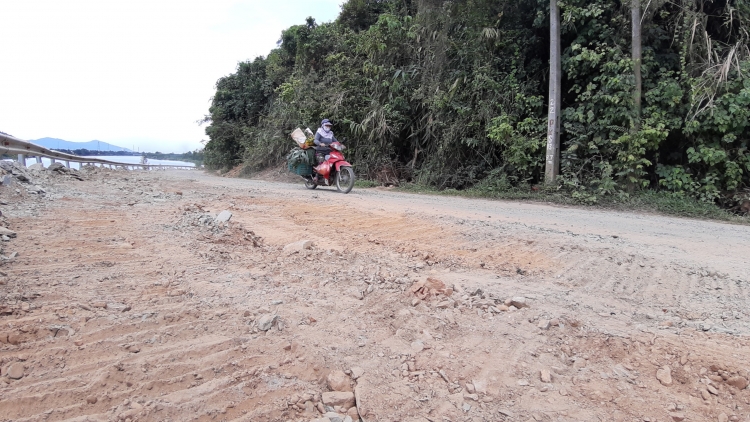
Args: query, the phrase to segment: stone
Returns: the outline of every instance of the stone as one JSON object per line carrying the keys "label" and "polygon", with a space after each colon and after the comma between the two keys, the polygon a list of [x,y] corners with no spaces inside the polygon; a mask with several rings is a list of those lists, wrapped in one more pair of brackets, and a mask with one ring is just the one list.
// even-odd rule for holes
{"label": "stone", "polygon": [[729,417],[724,413],[722,413],[718,415],[718,421],[721,422],[729,422]]}
{"label": "stone", "polygon": [[257,324],[258,329],[262,331],[268,331],[275,324],[278,319],[278,315],[274,314],[265,314],[258,319]]}
{"label": "stone", "polygon": [[112,310],[118,312],[124,312],[128,311],[132,309],[131,306],[121,303],[107,303],[105,307],[107,309]]}
{"label": "stone", "polygon": [[16,379],[17,380],[23,378],[24,374],[24,368],[22,364],[18,362],[11,364],[7,371],[7,376],[12,379]]}
{"label": "stone", "polygon": [[707,390],[710,394],[717,395],[718,395],[718,391],[715,387],[711,385],[707,385]]}
{"label": "stone", "polygon": [[546,369],[542,369],[540,372],[540,380],[544,383],[551,383],[551,375],[550,371]]}
{"label": "stone", "polygon": [[519,379],[517,382],[518,385],[521,386],[527,386],[529,385],[529,381],[524,379]]}
{"label": "stone", "polygon": [[660,383],[665,386],[669,386],[673,384],[672,383],[671,368],[669,366],[665,366],[657,370],[656,377],[660,382]]}
{"label": "stone", "polygon": [[7,236],[11,238],[15,238],[17,236],[16,232],[13,231],[4,227],[0,226],[0,235],[2,235]]}
{"label": "stone", "polygon": [[343,392],[336,391],[332,392],[326,392],[322,393],[322,401],[324,405],[333,406],[339,406],[349,408],[355,405],[355,395],[351,392]]}
{"label": "stone", "polygon": [[541,329],[542,330],[548,330],[550,327],[550,321],[545,319],[539,320],[537,327]]}
{"label": "stone", "polygon": [[333,422],[343,422],[345,417],[345,416],[335,412],[326,412],[323,416],[325,419],[326,417],[328,421]]}
{"label": "stone", "polygon": [[357,410],[356,406],[352,406],[354,407],[349,408],[347,412],[347,416],[351,418],[354,421],[358,421],[360,418],[360,416]]}
{"label": "stone", "polygon": [[350,384],[350,380],[348,376],[342,371],[338,370],[334,370],[329,373],[327,377],[327,384],[329,388],[333,391],[348,392],[352,392],[353,390]]}
{"label": "stone", "polygon": [[65,171],[62,169],[66,169],[66,168],[62,163],[56,162],[55,163],[51,163],[48,168],[48,170],[53,171]]}
{"label": "stone", "polygon": [[103,301],[96,301],[98,302],[93,302],[91,305],[92,307],[97,308],[106,309],[107,307],[107,303]]}
{"label": "stone", "polygon": [[474,387],[475,392],[479,394],[487,394],[487,382],[484,380],[473,379],[471,383]]}
{"label": "stone", "polygon": [[741,376],[734,376],[727,379],[726,383],[740,390],[741,390],[745,389],[748,385],[748,380],[745,378]]}
{"label": "stone", "polygon": [[450,307],[453,307],[453,302],[449,300],[445,300],[440,302],[435,306],[437,309],[446,309]]}
{"label": "stone", "polygon": [[224,223],[228,222],[231,218],[232,217],[232,213],[231,212],[227,210],[222,210],[215,219],[216,222],[220,223]]}
{"label": "stone", "polygon": [[519,297],[512,297],[510,305],[514,306],[518,309],[520,309],[525,307],[529,307],[529,306],[525,297],[517,296]]}
{"label": "stone", "polygon": [[355,380],[362,376],[363,375],[365,371],[360,367],[352,367],[350,370],[351,374],[351,378]]}
{"label": "stone", "polygon": [[28,167],[29,170],[34,170],[38,171],[45,170],[43,163],[35,163],[29,166]]}
{"label": "stone", "polygon": [[313,241],[309,240],[302,240],[286,245],[283,249],[283,251],[290,255],[295,253],[299,253],[305,250],[311,249],[314,245]]}
{"label": "stone", "polygon": [[685,416],[683,413],[677,412],[673,412],[669,413],[669,415],[672,420],[676,422],[680,422],[685,420]]}
{"label": "stone", "polygon": [[93,396],[88,396],[86,400],[88,404],[96,404],[98,400],[97,397]]}
{"label": "stone", "polygon": [[22,341],[21,336],[17,333],[9,333],[7,337],[7,342],[12,345],[17,345],[21,343]]}
{"label": "stone", "polygon": [[422,341],[418,340],[411,343],[411,351],[415,354],[416,354],[420,352],[424,349],[424,345]]}
{"label": "stone", "polygon": [[701,390],[701,396],[703,399],[704,400],[709,401],[711,396],[711,394],[706,390]]}
{"label": "stone", "polygon": [[466,383],[465,387],[468,393],[473,394],[476,392],[474,385],[470,383]]}

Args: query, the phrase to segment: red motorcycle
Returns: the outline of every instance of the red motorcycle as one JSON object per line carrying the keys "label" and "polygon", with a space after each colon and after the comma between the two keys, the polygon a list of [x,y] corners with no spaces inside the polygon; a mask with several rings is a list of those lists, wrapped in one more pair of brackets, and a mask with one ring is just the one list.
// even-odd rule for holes
{"label": "red motorcycle", "polygon": [[327,159],[315,167],[313,167],[312,175],[305,176],[305,187],[309,189],[315,189],[318,185],[330,186],[334,184],[340,192],[349,193],[352,189],[355,183],[355,175],[351,164],[346,161],[342,152],[346,147],[337,141],[330,144],[331,150]]}

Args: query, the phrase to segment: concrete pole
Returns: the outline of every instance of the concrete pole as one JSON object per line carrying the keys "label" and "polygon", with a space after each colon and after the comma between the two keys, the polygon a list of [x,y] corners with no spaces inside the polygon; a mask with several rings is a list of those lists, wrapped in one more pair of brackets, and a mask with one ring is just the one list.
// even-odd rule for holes
{"label": "concrete pole", "polygon": [[632,55],[635,83],[635,88],[633,94],[635,122],[633,130],[637,131],[640,130],[642,85],[642,75],[641,71],[642,61],[642,56],[641,15],[640,0],[632,0],[631,8],[632,30]]}
{"label": "concrete pole", "polygon": [[70,168],[70,162],[69,160],[65,160],[65,164],[67,168]]}
{"label": "concrete pole", "polygon": [[556,0],[550,0],[550,65],[549,96],[547,149],[546,150],[545,182],[549,184],[553,184],[559,173],[559,165],[560,133],[561,123],[560,119],[562,106],[561,101],[561,77],[562,73],[561,68],[560,11]]}
{"label": "concrete pole", "polygon": [[57,161],[53,158],[50,158],[51,164],[56,162]]}
{"label": "concrete pole", "polygon": [[21,166],[25,167],[26,165],[26,155],[24,154],[18,154],[18,161]]}
{"label": "concrete pole", "polygon": [[35,159],[36,159],[36,163],[37,163],[41,164],[42,162],[42,157],[40,156],[36,156]]}

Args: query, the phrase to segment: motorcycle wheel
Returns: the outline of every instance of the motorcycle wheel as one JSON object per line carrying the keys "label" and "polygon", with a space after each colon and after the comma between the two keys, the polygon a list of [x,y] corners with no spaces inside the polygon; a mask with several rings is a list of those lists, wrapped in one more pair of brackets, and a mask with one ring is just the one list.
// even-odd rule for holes
{"label": "motorcycle wheel", "polygon": [[311,179],[313,178],[305,178],[305,186],[306,188],[311,190],[316,189],[318,185]]}
{"label": "motorcycle wheel", "polygon": [[338,190],[344,194],[349,193],[352,189],[355,183],[355,175],[352,168],[347,166],[348,167],[341,167],[339,171],[336,176],[336,185]]}

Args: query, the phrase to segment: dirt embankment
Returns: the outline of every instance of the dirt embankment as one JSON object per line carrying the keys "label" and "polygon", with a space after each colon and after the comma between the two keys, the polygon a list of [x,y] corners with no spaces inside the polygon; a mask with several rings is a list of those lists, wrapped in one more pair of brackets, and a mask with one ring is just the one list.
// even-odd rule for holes
{"label": "dirt embankment", "polygon": [[348,418],[376,421],[750,421],[749,280],[750,228],[705,222],[514,203],[397,194],[381,190],[357,190],[346,196],[323,189],[308,192],[298,185],[219,178],[192,172],[134,172],[86,169],[74,179],[61,173],[29,172],[30,182],[0,188],[2,224],[16,236],[2,240],[0,283],[0,420],[151,420],[342,421]]}

